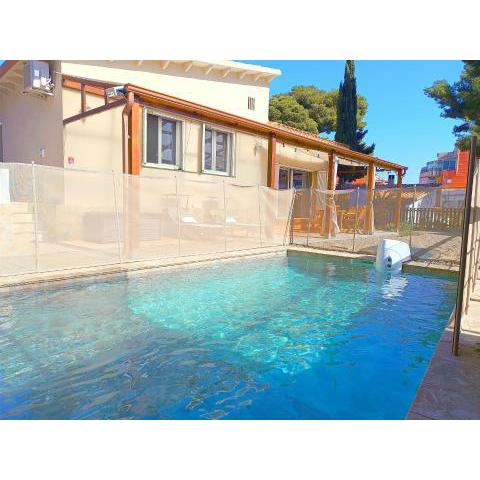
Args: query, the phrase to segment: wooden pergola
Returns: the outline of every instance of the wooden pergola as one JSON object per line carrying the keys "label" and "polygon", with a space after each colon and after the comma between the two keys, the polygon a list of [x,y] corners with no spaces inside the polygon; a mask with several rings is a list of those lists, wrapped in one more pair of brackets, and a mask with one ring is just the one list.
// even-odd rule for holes
{"label": "wooden pergola", "polygon": [[[119,85],[63,75],[63,83],[65,87],[78,89],[81,93],[81,113],[64,120],[65,124],[103,111],[123,103],[126,120],[124,127],[125,138],[129,139],[128,148],[125,142],[124,161],[124,173],[138,174],[141,162],[139,144],[135,139],[140,138],[139,125],[139,111],[141,106],[150,106],[185,115],[198,120],[211,121],[243,131],[268,137],[268,162],[267,185],[275,189],[276,146],[277,141],[308,149],[328,153],[328,190],[334,190],[336,185],[336,170],[339,159],[351,160],[367,167],[367,189],[374,190],[375,168],[394,171],[397,173],[397,186],[401,185],[402,178],[408,167],[355,151],[342,144],[310,133],[276,124],[259,122],[206,106],[131,84],[123,85],[123,97],[112,100],[108,98],[105,92],[107,88]],[[104,96],[105,105],[86,111],[86,93]]]}

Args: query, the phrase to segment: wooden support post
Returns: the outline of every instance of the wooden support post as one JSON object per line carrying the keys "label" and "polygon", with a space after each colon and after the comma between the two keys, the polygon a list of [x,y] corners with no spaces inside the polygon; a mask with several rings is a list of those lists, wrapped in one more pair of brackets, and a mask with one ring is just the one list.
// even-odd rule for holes
{"label": "wooden support post", "polygon": [[330,152],[328,155],[328,163],[327,184],[327,189],[330,190],[335,190],[336,182],[336,156],[334,152]]}
{"label": "wooden support post", "polygon": [[139,176],[140,174],[140,164],[141,160],[140,149],[140,105],[134,101],[128,114],[128,172],[131,176],[130,179],[128,214],[129,234],[129,243],[128,248],[131,255],[137,250],[140,244],[141,237],[140,210],[140,193],[141,185]]}
{"label": "wooden support post", "polygon": [[81,85],[81,113],[85,113],[87,109],[86,90],[86,86],[83,82]]}
{"label": "wooden support post", "polygon": [[402,171],[398,169],[397,176],[397,183],[396,188],[397,186],[396,210],[395,208],[395,221],[397,233],[401,232],[400,231],[401,219],[401,214],[402,186]]}
{"label": "wooden support post", "polygon": [[366,220],[366,230],[367,234],[373,234],[374,228],[373,202],[374,198],[375,182],[375,172],[376,168],[373,162],[370,162],[368,166],[367,175],[367,197]]}
{"label": "wooden support post", "polygon": [[325,216],[324,227],[323,232],[326,237],[335,236],[335,230],[333,222],[334,210],[334,201],[335,203],[334,193],[329,193],[334,191],[336,186],[336,181],[337,161],[336,156],[334,152],[329,152],[328,157],[327,186],[327,190],[330,192],[325,195]]}
{"label": "wooden support post", "polygon": [[268,141],[268,155],[267,178],[267,186],[271,188],[275,188],[276,159],[276,138],[275,134],[270,134]]}
{"label": "wooden support post", "polygon": [[141,158],[140,149],[140,107],[138,103],[133,103],[132,107],[129,113],[128,124],[128,145],[129,173],[133,175],[139,175],[140,173]]}

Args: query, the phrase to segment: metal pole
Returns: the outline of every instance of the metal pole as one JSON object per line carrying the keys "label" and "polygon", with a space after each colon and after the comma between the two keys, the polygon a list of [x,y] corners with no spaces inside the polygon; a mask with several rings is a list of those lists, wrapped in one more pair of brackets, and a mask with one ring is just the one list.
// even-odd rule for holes
{"label": "metal pole", "polygon": [[309,244],[309,239],[311,226],[312,208],[312,199],[313,187],[310,187],[309,196],[309,214],[308,221],[307,238],[306,245],[308,248]]}
{"label": "metal pole", "polygon": [[227,251],[227,234],[226,215],[226,194],[225,181],[223,181],[223,190],[224,210],[224,251]]}
{"label": "metal pole", "polygon": [[39,272],[38,242],[38,211],[37,194],[37,190],[35,174],[35,163],[36,162],[32,161],[32,189],[33,199],[34,233],[34,244],[35,266],[35,272]]}
{"label": "metal pole", "polygon": [[414,223],[414,217],[416,209],[415,205],[416,199],[416,185],[414,185],[413,199],[413,203],[412,208],[410,214],[410,226],[409,241],[409,245],[411,251],[412,239],[412,235]]}
{"label": "metal pole", "polygon": [[260,186],[261,185],[257,184],[258,205],[259,225],[259,231],[260,247],[262,247],[262,231],[261,212],[261,201]]}
{"label": "metal pole", "polygon": [[467,288],[466,305],[465,312],[468,313],[468,309],[470,301],[470,297],[473,290],[474,285],[472,281],[473,269],[475,262],[475,240],[477,228],[477,207],[478,177],[478,169],[474,175],[475,179],[474,181],[473,202],[473,206],[472,223],[470,239],[470,254],[469,269],[467,283]]}
{"label": "metal pole", "polygon": [[358,223],[358,216],[359,196],[359,188],[357,185],[356,194],[357,192],[356,198],[356,202],[355,219],[353,237],[352,248],[352,252],[355,252],[355,246],[356,234]]}
{"label": "metal pole", "polygon": [[463,309],[463,301],[466,263],[467,259],[468,237],[470,225],[473,179],[475,169],[477,140],[475,136],[471,136],[471,145],[470,158],[468,172],[468,180],[466,190],[464,209],[464,214],[460,263],[455,310],[453,341],[453,352],[457,357],[459,353],[459,341],[461,324],[461,320]]}
{"label": "metal pole", "polygon": [[118,255],[120,263],[122,262],[121,244],[120,231],[120,224],[118,207],[117,192],[115,177],[115,172],[112,168],[113,191],[114,198],[115,220],[115,226],[117,243]]}
{"label": "metal pole", "polygon": [[181,254],[181,247],[180,249],[181,243],[181,228],[180,209],[179,205],[178,184],[178,178],[179,177],[175,176],[175,194],[176,198],[177,216],[177,221],[178,229],[177,227],[178,247],[178,256],[182,255]]}
{"label": "metal pole", "polygon": [[[290,230],[290,234],[292,239],[292,233],[291,228],[293,211],[295,198],[296,198],[296,190],[297,189],[293,188],[292,200],[291,201],[288,215],[287,222],[285,230],[283,242],[284,247],[286,243],[286,239],[289,228]],[[290,244],[293,243],[291,239]]]}

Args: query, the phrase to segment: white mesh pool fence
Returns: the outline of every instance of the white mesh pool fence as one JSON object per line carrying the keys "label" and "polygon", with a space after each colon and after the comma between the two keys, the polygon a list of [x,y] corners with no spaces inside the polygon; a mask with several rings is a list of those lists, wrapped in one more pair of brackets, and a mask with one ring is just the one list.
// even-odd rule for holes
{"label": "white mesh pool fence", "polygon": [[189,179],[174,175],[167,177],[151,177],[69,169],[18,163],[2,163],[0,167],[0,275],[8,275],[95,266],[118,263],[241,250],[284,245],[288,237],[288,222],[292,204],[293,190],[280,191],[257,185],[249,186],[221,181]]}

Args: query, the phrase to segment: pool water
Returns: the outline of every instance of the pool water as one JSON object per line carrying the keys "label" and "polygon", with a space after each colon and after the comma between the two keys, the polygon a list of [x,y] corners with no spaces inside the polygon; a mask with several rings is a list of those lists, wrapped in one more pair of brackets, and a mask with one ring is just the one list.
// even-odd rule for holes
{"label": "pool water", "polygon": [[0,418],[39,419],[397,419],[405,417],[453,307],[456,288],[455,277],[429,273],[377,274],[372,264],[354,260],[313,255],[291,255],[219,263],[214,265],[77,283],[51,285],[47,287],[0,294]]}

